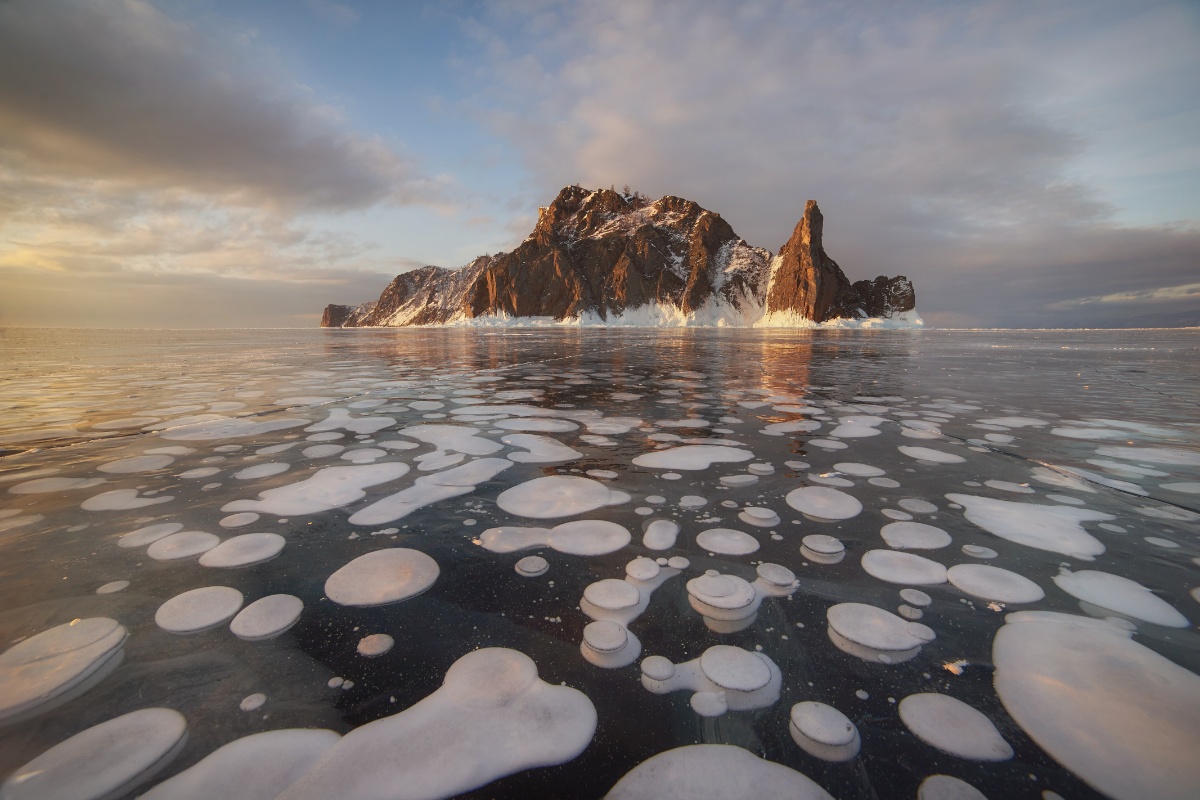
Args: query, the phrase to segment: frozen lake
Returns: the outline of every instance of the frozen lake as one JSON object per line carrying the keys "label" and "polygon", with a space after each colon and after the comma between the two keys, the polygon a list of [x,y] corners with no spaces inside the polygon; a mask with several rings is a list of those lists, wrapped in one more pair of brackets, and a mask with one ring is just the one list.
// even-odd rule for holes
{"label": "frozen lake", "polygon": [[1195,330],[1054,332],[513,329],[509,330],[0,331],[0,776],[3,798],[73,796],[434,798],[762,797],[913,798],[1194,798],[1200,772],[1200,338]]}

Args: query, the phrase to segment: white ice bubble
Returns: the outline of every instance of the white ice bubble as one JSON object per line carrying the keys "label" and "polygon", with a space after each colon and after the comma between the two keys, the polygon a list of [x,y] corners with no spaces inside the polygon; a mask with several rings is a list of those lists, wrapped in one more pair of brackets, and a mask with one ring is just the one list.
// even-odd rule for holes
{"label": "white ice bubble", "polygon": [[652,550],[667,550],[673,547],[681,527],[673,521],[665,519],[655,519],[646,525],[643,537],[643,545]]}
{"label": "white ice bubble", "polygon": [[549,562],[543,557],[534,555],[525,557],[519,560],[515,565],[515,571],[524,577],[537,577],[546,573],[549,569]]}
{"label": "white ice bubble", "polygon": [[738,515],[739,519],[747,524],[755,526],[768,528],[780,525],[782,521],[778,514],[769,508],[750,506],[746,506]]}
{"label": "white ice bubble", "polygon": [[968,783],[958,778],[942,774],[935,774],[927,777],[918,787],[916,800],[988,800],[987,796]]}
{"label": "white ice bubble", "polygon": [[848,717],[830,705],[813,701],[805,701],[794,705],[790,710],[789,721],[789,732],[795,742],[806,752],[815,757],[834,762],[848,761],[857,755],[861,746],[861,739],[857,728]]}
{"label": "white ice bubble", "polygon": [[857,516],[863,509],[861,502],[852,496],[836,489],[819,486],[797,488],[789,492],[785,499],[788,505],[811,519],[818,521],[839,521]]}
{"label": "white ice bubble", "polygon": [[964,463],[966,459],[961,456],[929,448],[912,446],[899,446],[898,450],[905,455],[924,463],[937,464],[949,464]]}
{"label": "white ice bubble", "polygon": [[266,532],[244,534],[230,538],[202,555],[199,562],[202,566],[216,568],[231,568],[247,566],[264,562],[277,557],[287,543],[284,537],[278,534]]}
{"label": "white ice bubble", "polygon": [[595,708],[585,694],[567,687],[548,684],[538,678],[536,665],[526,655],[506,648],[485,648],[466,654],[451,666],[440,689],[403,712],[362,725],[349,732],[295,784],[279,795],[277,800],[369,800],[395,796],[399,786],[409,798],[443,798],[461,794],[500,778],[526,769],[563,763],[577,757],[593,739],[597,720]]}
{"label": "white ice bubble", "polygon": [[552,433],[560,433],[574,431],[579,427],[576,423],[561,419],[541,418],[514,418],[495,421],[496,427],[506,430],[529,432]]}
{"label": "white ice bubble", "polygon": [[740,448],[722,445],[686,445],[678,447],[670,448],[640,455],[633,459],[634,465],[655,469],[684,470],[701,470],[709,468],[713,463],[736,463],[751,460],[754,456],[752,452]]}
{"label": "white ice bubble", "polygon": [[61,742],[19,768],[0,787],[0,795],[6,800],[49,800],[53,798],[91,800],[124,797],[164,769],[181,751],[187,739],[187,722],[179,712],[164,708],[145,708],[120,716],[86,729]]}
{"label": "white ice bubble", "polygon": [[179,523],[167,522],[169,523],[159,523],[139,528],[122,536],[117,542],[118,546],[122,548],[133,548],[145,546],[183,529],[183,525]]}
{"label": "white ice bubble", "polygon": [[375,525],[394,521],[433,503],[473,492],[479,484],[491,479],[504,470],[513,466],[513,462],[503,458],[479,458],[444,471],[418,477],[410,487],[373,503],[350,516],[349,521],[356,525]]}
{"label": "white ice bubble", "polygon": [[220,545],[220,538],[213,534],[201,531],[183,531],[168,535],[150,544],[146,551],[148,556],[157,561],[168,561],[194,557],[206,552]]}
{"label": "white ice bubble", "polygon": [[899,591],[901,598],[910,605],[922,608],[928,607],[932,602],[932,598],[926,592],[911,588],[906,588]]}
{"label": "white ice bubble", "polygon": [[361,656],[368,658],[373,658],[381,656],[390,651],[394,645],[394,639],[390,635],[380,633],[378,634],[372,634],[364,637],[358,642],[357,651]]}
{"label": "white ice bubble", "polygon": [[965,554],[972,557],[986,559],[996,558],[999,554],[996,550],[982,546],[968,544],[962,546],[961,550]]}
{"label": "white ice bubble", "polygon": [[372,434],[396,424],[394,418],[385,416],[372,416],[354,417],[348,409],[336,408],[331,410],[326,420],[317,423],[304,428],[308,432],[320,432],[338,430],[345,430],[358,434]]}
{"label": "white ice bubble", "polygon": [[[572,460],[581,457],[581,453],[550,437],[519,433],[502,436],[500,441],[509,446],[521,448],[529,452],[515,452],[508,455],[509,460],[519,463],[546,463]],[[590,470],[589,474],[596,472],[608,472],[600,470]],[[617,477],[613,473],[607,477]]]}
{"label": "white ice bubble", "polygon": [[138,490],[134,489],[119,489],[105,492],[85,500],[81,505],[84,510],[91,511],[115,511],[130,510],[168,502],[175,498],[171,495],[148,497],[139,497]]}
{"label": "white ice bubble", "polygon": [[219,473],[221,470],[216,467],[203,467],[184,471],[177,476],[186,479],[198,479],[210,477]]}
{"label": "white ice bubble", "polygon": [[576,476],[553,475],[534,479],[505,490],[497,498],[497,505],[510,514],[537,519],[555,518],[586,513],[604,507],[628,502],[631,498],[627,493],[610,489],[598,481]]}
{"label": "white ice bubble", "polygon": [[673,665],[658,657],[647,658],[642,665],[642,686],[658,695],[680,690],[692,691],[691,706],[700,716],[715,717],[730,711],[764,708],[774,704],[779,699],[783,677],[774,662],[763,653],[726,645],[717,645],[707,649],[699,658]]}
{"label": "white ice bubble", "polygon": [[258,500],[235,500],[223,506],[225,512],[250,511],[287,516],[311,514],[342,507],[365,497],[364,488],[396,480],[409,472],[408,464],[393,462],[375,464],[325,467],[302,481],[262,491]]}
{"label": "white ice bubble", "polygon": [[1200,494],[1200,482],[1173,482],[1169,483],[1164,483],[1160,484],[1160,488],[1173,492],[1185,494]]}
{"label": "white ice bubble", "polygon": [[938,510],[937,506],[927,501],[915,498],[903,498],[897,502],[904,510],[914,513],[923,514],[930,514],[934,513]]}
{"label": "white ice bubble", "polygon": [[332,574],[325,584],[325,594],[335,603],[345,606],[369,607],[388,604],[408,599],[423,593],[433,585],[440,573],[437,563],[427,555],[419,551],[405,548],[389,548],[368,553],[353,560]]}
{"label": "white ice bubble", "polygon": [[162,629],[175,634],[192,634],[210,630],[232,619],[242,607],[244,597],[238,590],[223,586],[211,586],[191,590],[175,596],[161,605],[155,613],[155,622]]}
{"label": "white ice bubble", "polygon": [[155,423],[159,421],[159,417],[141,416],[143,417],[133,417],[111,420],[90,426],[97,430],[121,430],[130,428],[141,427]]}
{"label": "white ice bubble", "polygon": [[1190,622],[1176,609],[1149,589],[1133,580],[1101,571],[1082,570],[1075,572],[1065,571],[1053,578],[1054,582],[1064,591],[1080,600],[1106,610],[1147,622],[1168,627],[1187,628]]}
{"label": "white ice bubble", "polygon": [[952,540],[949,534],[941,528],[921,523],[904,521],[898,521],[886,525],[881,529],[880,534],[889,547],[900,550],[909,549],[938,549],[948,546]]}
{"label": "white ice bubble", "polygon": [[211,418],[184,424],[177,424],[179,420],[173,421],[170,427],[159,431],[160,437],[170,440],[193,441],[203,441],[256,436],[306,425],[310,422],[305,419],[286,418],[257,420],[243,417],[228,418],[217,415],[205,415]]}
{"label": "white ice bubble", "polygon": [[622,777],[606,796],[606,800],[761,800],[765,798],[787,798],[791,800],[834,800],[819,785],[798,771],[758,757],[744,749],[732,745],[714,744],[699,744],[680,747],[660,753],[643,762]]}
{"label": "white ice bubble", "polygon": [[165,468],[174,462],[175,458],[169,455],[142,455],[108,462],[97,467],[98,471],[111,474],[127,474],[151,472]]}
{"label": "white ice bubble", "polygon": [[810,560],[817,563],[826,564],[840,563],[845,555],[845,545],[835,537],[822,534],[808,534],[802,540],[801,553]]}
{"label": "white ice bubble", "polygon": [[944,565],[912,553],[890,550],[877,549],[866,552],[861,559],[861,564],[867,573],[881,580],[897,584],[928,585],[945,583],[947,579],[947,571]]}
{"label": "white ice bubble", "polygon": [[0,655],[0,724],[12,723],[47,711],[87,690],[113,671],[123,658],[123,645],[128,635],[127,629],[115,620],[101,617],[74,620],[51,628],[19,642]]}
{"label": "white ice bubble", "polygon": [[96,589],[96,594],[111,594],[120,592],[129,587],[131,581],[123,580],[111,582],[104,584]]}
{"label": "white ice bubble", "polygon": [[1041,587],[1031,580],[1012,571],[988,565],[967,563],[954,566],[947,571],[948,581],[957,588],[970,595],[984,599],[1004,603],[1030,603],[1040,601],[1046,595]]}
{"label": "white ice bubble", "polygon": [[884,475],[885,471],[876,467],[864,464],[852,462],[842,462],[834,465],[833,469],[838,472],[858,477],[876,477]]}
{"label": "white ice bubble", "polygon": [[946,498],[965,507],[965,517],[978,526],[1001,538],[1038,549],[1060,553],[1085,560],[1090,560],[1106,551],[1104,545],[1081,527],[1080,522],[1116,519],[1112,515],[1092,510],[1056,505],[1051,506],[994,499],[962,494],[947,494]]}
{"label": "white ice bubble", "polygon": [[251,480],[264,478],[280,474],[289,470],[291,465],[281,462],[270,462],[251,466],[234,473],[233,478],[240,480]]}
{"label": "white ice bubble", "polygon": [[68,478],[64,477],[50,477],[31,480],[16,484],[8,488],[8,492],[14,494],[31,494],[54,493],[75,489],[89,488],[103,484],[103,479]]}
{"label": "white ice bubble", "polygon": [[1131,632],[1106,621],[1050,612],[1027,611],[1009,614],[993,642],[994,686],[1009,715],[1050,756],[1101,793],[1118,800],[1192,800],[1200,783],[1200,759],[1196,758],[1195,743],[1200,740],[1200,677],[1131,639]]}
{"label": "white ice bubble", "polygon": [[617,551],[631,542],[631,534],[626,528],[614,522],[602,520],[579,520],[561,524],[550,529],[535,527],[505,526],[485,530],[480,536],[480,544],[490,552],[505,553],[536,547],[547,546],[559,552],[576,555],[601,555]]}
{"label": "white ice bubble", "polygon": [[935,638],[934,632],[924,625],[906,620],[883,609],[860,603],[840,603],[826,610],[830,637],[838,648],[865,660],[898,663],[915,656],[922,646]]}
{"label": "white ice bubble", "polygon": [[276,594],[261,598],[242,609],[231,621],[230,630],[238,638],[249,641],[257,641],[270,639],[280,636],[297,623],[304,608],[303,602],[297,597],[287,594]]}
{"label": "white ice bubble", "polygon": [[485,456],[493,454],[503,449],[503,445],[490,439],[482,437],[476,429],[462,426],[425,424],[407,427],[396,432],[402,435],[433,445],[438,449],[462,453],[473,456]]}
{"label": "white ice bubble", "polygon": [[[333,731],[321,729],[279,729],[242,737],[222,746],[191,767],[177,774],[140,796],[140,800],[259,800],[274,797],[301,778],[341,737]],[[242,710],[254,710],[243,707],[250,698],[266,700],[265,695],[255,694],[244,700]]]}
{"label": "white ice bubble", "polygon": [[910,732],[929,745],[955,756],[974,761],[1003,761],[1013,758],[1013,750],[986,715],[962,701],[947,695],[932,693],[920,693],[906,696],[899,704],[898,711],[901,719]]}
{"label": "white ice bubble", "polygon": [[239,710],[246,712],[254,711],[262,707],[265,703],[267,699],[266,695],[262,693],[254,693],[244,698],[239,704]]}
{"label": "white ice bubble", "polygon": [[713,553],[732,556],[747,555],[757,551],[760,545],[754,537],[741,531],[724,528],[712,528],[699,533],[696,537],[697,546]]}

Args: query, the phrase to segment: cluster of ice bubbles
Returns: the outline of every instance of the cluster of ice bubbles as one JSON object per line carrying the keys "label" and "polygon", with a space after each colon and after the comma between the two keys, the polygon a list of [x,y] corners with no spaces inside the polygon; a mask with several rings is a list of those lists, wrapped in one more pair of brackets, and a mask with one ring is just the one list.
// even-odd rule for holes
{"label": "cluster of ice bubbles", "polygon": [[[1106,556],[1106,535],[1125,535],[1111,502],[1096,510],[1077,495],[1147,495],[1146,480],[1177,496],[1195,495],[1197,485],[1168,469],[1200,466],[1192,449],[1106,445],[1095,448],[1090,467],[1045,465],[985,477],[977,454],[1012,445],[1030,428],[1076,442],[1178,437],[1180,430],[1088,418],[1062,424],[947,399],[860,396],[843,402],[803,392],[732,390],[705,394],[700,373],[677,373],[652,408],[633,418],[572,407],[542,407],[543,388],[497,389],[456,376],[440,394],[417,388],[418,381],[382,380],[353,388],[382,394],[337,407],[343,391],[318,379],[296,382],[295,393],[263,399],[292,416],[225,416],[246,406],[239,402],[100,421],[94,431],[138,431],[177,443],[100,463],[95,476],[25,475],[6,490],[18,499],[103,490],[79,502],[89,514],[157,513],[177,500],[146,486],[182,459],[197,461],[173,477],[195,482],[226,473],[234,482],[217,524],[226,529],[256,524],[263,515],[300,518],[333,512],[362,527],[397,522],[435,504],[480,492],[494,500],[501,521],[472,539],[493,557],[537,549],[510,564],[533,594],[560,557],[601,559],[633,544],[628,505],[639,497],[643,548],[662,557],[637,556],[622,575],[588,583],[579,599],[581,657],[599,669],[633,669],[650,693],[689,692],[691,708],[704,718],[768,707],[803,692],[766,651],[713,643],[689,661],[644,654],[633,629],[661,586],[692,567],[684,552],[723,560],[674,590],[718,637],[754,629],[764,602],[786,617],[803,615],[792,596],[821,597],[821,575],[867,577],[875,588],[902,586],[897,614],[868,602],[823,602],[826,635],[837,650],[880,670],[918,658],[948,619],[929,592],[997,609],[1071,597],[1086,616],[1043,610],[1009,612],[994,639],[995,693],[1009,716],[1035,743],[1089,784],[1112,797],[1183,797],[1200,782],[1190,747],[1200,740],[1200,677],[1131,638],[1138,625],[1188,629],[1189,618],[1148,586],[1104,568],[1019,571],[1021,549],[1003,550],[1004,568],[937,554],[969,531],[976,538],[958,551],[969,558],[998,558],[1003,544],[1088,562]],[[151,789],[144,797],[448,797],[524,769],[565,763],[589,747],[598,711],[583,691],[541,681],[534,661],[518,650],[485,647],[460,656],[437,691],[408,708],[351,730],[279,729],[237,738]],[[187,742],[187,720],[171,708],[148,708],[119,716],[69,737],[19,769],[0,788],[2,797],[121,797],[165,771]],[[0,726],[31,719],[86,693],[119,667],[130,632],[117,620],[96,616],[50,627],[0,653]],[[726,745],[695,745],[664,750],[613,785],[609,797],[830,797],[803,773]],[[266,642],[287,633],[309,609],[292,594],[268,594],[252,601],[230,585],[206,585],[165,600],[153,615],[158,628],[184,637],[227,625],[239,640]],[[991,718],[947,689],[906,693],[892,712],[917,741],[944,754],[975,763],[1008,760],[1015,751]],[[290,538],[270,530],[222,537],[168,520],[140,526],[115,541],[158,562],[230,570],[265,565],[282,554]],[[444,567],[419,548],[389,547],[359,554],[326,577],[325,598],[349,610],[401,603],[432,589]],[[791,706],[787,732],[803,754],[832,763],[854,760],[865,744],[848,709],[820,701],[825,687],[810,687],[810,697]],[[840,460],[819,471],[784,476],[754,445],[794,438]],[[241,445],[225,444],[200,452],[207,442],[288,437],[310,434],[297,459],[230,465]],[[915,470],[943,481],[969,468],[973,492],[946,492],[947,510],[921,497],[890,497]],[[982,796],[952,775],[928,775],[918,797]],[[844,458],[851,447],[877,453],[896,436],[923,443],[885,446],[902,456],[890,470]],[[357,655],[375,660],[393,651],[395,637],[377,631],[356,637]],[[1176,505],[1140,506],[1140,518],[1188,524],[1197,518]],[[0,514],[0,531],[38,525],[43,517],[17,510]],[[294,440],[260,447],[246,460],[294,458]],[[592,457],[597,448],[612,448],[636,438],[643,452],[629,459]],[[542,470],[490,495],[485,487],[509,470]],[[981,440],[942,432],[971,418]],[[784,564],[736,562],[765,548]],[[611,402],[632,404],[648,395],[610,390]],[[583,387],[590,377],[526,376]],[[719,526],[727,508],[751,531]],[[258,709],[268,698],[260,693],[243,700],[242,709]],[[1176,541],[1147,536],[1169,558]],[[104,595],[129,588],[119,579],[99,587]],[[717,399],[727,411],[714,421],[705,418]],[[1079,737],[1080,729],[1103,734],[1104,745]],[[550,528],[511,523],[564,519]],[[811,466],[788,460],[780,466],[801,473]],[[711,502],[724,491],[742,501]],[[676,481],[698,495],[669,490]]]}

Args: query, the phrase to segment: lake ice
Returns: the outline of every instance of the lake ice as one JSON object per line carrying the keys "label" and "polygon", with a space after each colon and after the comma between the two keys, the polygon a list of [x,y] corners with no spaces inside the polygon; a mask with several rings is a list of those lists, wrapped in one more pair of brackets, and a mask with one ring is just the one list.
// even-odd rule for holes
{"label": "lake ice", "polygon": [[989,797],[1194,797],[1200,772],[1200,349],[1195,331],[361,330],[219,332],[5,331],[0,350],[0,797],[205,797],[522,798],[831,796],[836,798]]}

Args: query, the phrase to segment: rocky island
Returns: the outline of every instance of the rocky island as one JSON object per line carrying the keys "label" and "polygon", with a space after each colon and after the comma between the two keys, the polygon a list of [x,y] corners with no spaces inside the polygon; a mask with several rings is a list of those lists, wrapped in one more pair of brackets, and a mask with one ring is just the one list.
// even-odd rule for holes
{"label": "rocky island", "polygon": [[562,189],[550,206],[541,208],[534,231],[512,252],[481,256],[458,270],[429,266],[399,274],[376,299],[358,306],[328,305],[322,317],[321,327],[389,327],[431,325],[499,325],[549,323],[593,325],[778,327],[851,326],[919,327],[913,285],[905,276],[850,282],[822,245],[823,217],[815,201],[808,201],[803,216],[778,254],[745,243],[721,216],[679,196],[667,196],[655,201],[640,195],[572,186]]}

